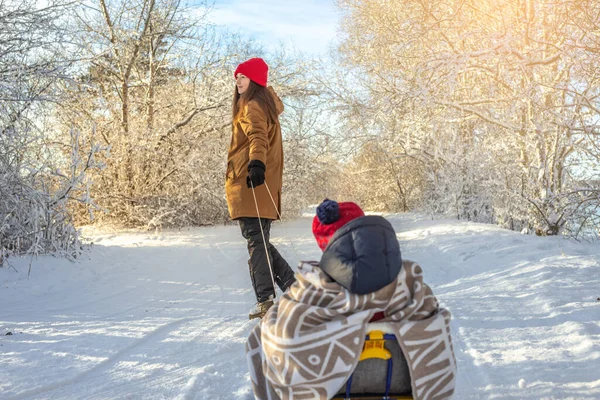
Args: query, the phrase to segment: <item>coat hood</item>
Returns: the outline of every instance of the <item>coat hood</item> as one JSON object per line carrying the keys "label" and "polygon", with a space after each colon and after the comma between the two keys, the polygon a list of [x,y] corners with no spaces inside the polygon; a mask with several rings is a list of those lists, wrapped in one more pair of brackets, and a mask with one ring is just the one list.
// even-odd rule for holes
{"label": "coat hood", "polygon": [[273,97],[275,102],[276,110],[277,114],[280,115],[283,113],[284,109],[284,105],[282,101],[275,91],[272,86],[268,86],[269,91]]}
{"label": "coat hood", "polygon": [[334,280],[352,292],[359,294],[365,294],[374,292],[391,283],[399,273],[402,263],[400,248],[394,229],[386,219],[380,216],[365,216],[353,220],[341,227],[331,238],[325,250],[319,263],[320,268]]}

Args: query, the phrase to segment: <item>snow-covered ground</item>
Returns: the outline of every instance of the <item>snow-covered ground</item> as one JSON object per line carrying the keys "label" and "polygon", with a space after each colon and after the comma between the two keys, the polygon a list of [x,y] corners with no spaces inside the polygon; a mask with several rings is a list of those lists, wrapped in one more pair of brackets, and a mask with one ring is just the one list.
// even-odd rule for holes
{"label": "snow-covered ground", "polygon": [[[244,352],[245,338],[256,321],[247,321],[247,314],[254,300],[247,269],[247,253],[238,226],[228,226],[156,233],[88,231],[94,243],[92,251],[76,263],[50,257],[33,259],[31,278],[27,280],[30,259],[10,259],[12,267],[0,269],[0,399],[252,399]],[[397,231],[404,258],[420,262],[426,279],[443,305],[453,312],[453,338],[459,369],[456,399],[600,399],[600,243],[582,244],[561,239],[527,236],[488,225],[446,220],[433,221],[415,214],[388,215]],[[294,267],[299,259],[318,259],[320,252],[311,234],[311,219],[305,218],[273,226],[273,242]]]}

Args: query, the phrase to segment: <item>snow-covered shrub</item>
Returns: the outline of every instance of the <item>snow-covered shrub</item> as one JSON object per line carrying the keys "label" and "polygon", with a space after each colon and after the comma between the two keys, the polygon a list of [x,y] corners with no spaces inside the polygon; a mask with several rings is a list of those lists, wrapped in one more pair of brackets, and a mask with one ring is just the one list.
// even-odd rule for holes
{"label": "snow-covered shrub", "polygon": [[95,157],[103,150],[93,141],[93,134],[84,139],[82,133],[68,127],[61,136],[57,121],[57,107],[63,99],[64,89],[71,81],[69,74],[74,59],[73,48],[63,40],[68,30],[65,18],[73,4],[54,0],[39,2],[31,0],[3,1],[0,8],[0,82],[0,265],[11,254],[30,254],[51,253],[73,258],[81,251],[78,233],[73,224],[71,204],[75,201],[90,210],[91,202],[88,191],[90,170],[102,167]]}
{"label": "snow-covered shrub", "polygon": [[[4,259],[9,255],[50,253],[74,259],[82,250],[79,234],[73,223],[71,203],[75,202],[91,211],[94,206],[89,195],[89,170],[102,168],[102,164],[96,161],[96,154],[104,149],[97,145],[83,142],[79,133],[74,131],[70,133],[71,142],[64,145],[71,151],[65,152],[65,148],[53,148],[45,145],[45,139],[30,132],[23,133],[13,130],[11,134],[0,137],[0,251]],[[44,159],[35,156],[45,153],[54,155]]]}

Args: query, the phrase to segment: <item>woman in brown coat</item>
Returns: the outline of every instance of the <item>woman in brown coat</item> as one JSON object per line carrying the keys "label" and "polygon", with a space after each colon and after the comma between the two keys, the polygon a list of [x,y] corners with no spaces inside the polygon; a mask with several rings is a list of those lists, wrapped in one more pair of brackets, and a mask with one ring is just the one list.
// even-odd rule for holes
{"label": "woman in brown coat", "polygon": [[[225,187],[229,211],[231,218],[238,221],[243,236],[247,241],[249,256],[249,270],[258,305],[250,312],[250,318],[262,317],[273,303],[274,290],[273,279],[283,292],[295,281],[294,273],[286,261],[269,241],[270,226],[273,220],[278,219],[281,212],[281,198],[283,167],[283,149],[279,115],[283,110],[283,104],[272,88],[267,86],[268,65],[261,58],[253,58],[239,65],[234,74],[236,81],[236,88],[233,99],[233,124],[232,137],[228,155]],[[269,268],[269,260],[271,265],[273,277]]]}

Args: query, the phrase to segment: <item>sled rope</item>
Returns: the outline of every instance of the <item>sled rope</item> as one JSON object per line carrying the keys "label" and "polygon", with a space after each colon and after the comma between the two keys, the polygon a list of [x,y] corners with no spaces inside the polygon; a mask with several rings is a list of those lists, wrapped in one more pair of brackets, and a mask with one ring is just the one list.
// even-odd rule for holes
{"label": "sled rope", "polygon": [[[269,195],[271,199],[273,205],[276,211],[280,221],[282,221],[282,217],[276,204],[269,188],[265,180],[265,185],[267,189]],[[287,230],[284,226],[284,232],[286,237],[289,241],[291,245],[293,251],[295,255],[297,260],[301,260],[296,250],[292,240],[290,239]]]}
{"label": "sled rope", "polygon": [[275,300],[277,296],[276,293],[276,286],[272,267],[270,257],[270,252],[269,252],[262,225],[261,220],[260,214],[254,188],[252,181],[250,181],[257,214],[259,221],[259,225],[263,242],[265,249],[268,264],[273,286],[273,297]]}

